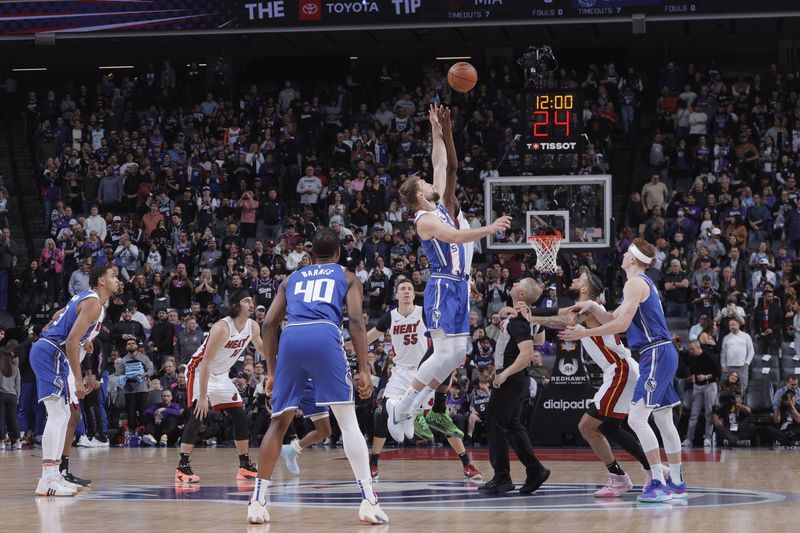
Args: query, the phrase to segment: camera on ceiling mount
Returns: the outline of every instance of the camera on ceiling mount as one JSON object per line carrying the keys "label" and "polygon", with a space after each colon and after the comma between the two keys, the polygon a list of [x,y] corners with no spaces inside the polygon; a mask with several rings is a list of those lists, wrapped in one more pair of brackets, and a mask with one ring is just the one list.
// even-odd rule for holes
{"label": "camera on ceiling mount", "polygon": [[522,67],[525,78],[527,84],[532,85],[541,83],[548,73],[558,70],[558,62],[551,47],[546,45],[536,46],[531,45],[518,60],[518,64]]}

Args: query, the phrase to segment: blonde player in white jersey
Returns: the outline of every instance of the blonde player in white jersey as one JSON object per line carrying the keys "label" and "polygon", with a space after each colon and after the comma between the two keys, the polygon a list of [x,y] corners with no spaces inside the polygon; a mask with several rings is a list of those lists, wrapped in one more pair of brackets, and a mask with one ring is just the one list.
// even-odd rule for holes
{"label": "blonde player in white jersey", "polygon": [[[640,462],[645,472],[645,485],[651,480],[650,465],[641,446],[634,436],[619,425],[628,415],[635,387],[639,377],[638,363],[632,357],[629,349],[622,343],[617,335],[591,336],[581,339],[584,350],[603,371],[603,383],[579,423],[579,431],[607,468],[609,475],[606,485],[594,493],[598,497],[618,497],[631,489],[633,485],[628,475],[624,472],[615,459],[608,439],[613,440]],[[579,277],[574,280],[568,292],[569,296],[579,302],[596,300],[604,290],[602,281],[584,267]],[[559,316],[549,317],[531,316],[529,308],[520,305],[520,309],[530,322],[558,329],[574,324],[576,320],[585,321],[588,327],[595,327],[600,324],[594,317],[570,313],[569,308],[559,309]]]}
{"label": "blonde player in white jersey", "polygon": [[[397,308],[385,314],[367,334],[367,342],[371,343],[383,337],[387,332],[391,335],[394,352],[392,374],[385,387],[382,402],[382,408],[375,412],[375,430],[370,458],[370,468],[373,479],[377,479],[379,475],[378,464],[379,458],[388,435],[388,415],[385,405],[387,399],[396,399],[402,397],[412,382],[419,366],[428,352],[427,328],[424,320],[422,307],[414,305],[414,286],[410,280],[402,279],[395,285],[395,293],[398,304]],[[472,463],[462,441],[461,437],[448,435],[448,441],[462,461],[464,475],[467,479],[476,480],[482,479],[481,474]],[[420,416],[416,427],[412,426],[410,433],[405,434],[405,438],[412,438],[416,429],[417,435],[431,440],[433,436],[426,424],[420,427],[419,422],[424,423],[424,417]],[[424,406],[429,404],[430,396],[423,399]]]}
{"label": "blonde player in white jersey", "polygon": [[215,410],[227,410],[233,421],[235,443],[239,458],[238,479],[255,479],[258,467],[250,461],[248,453],[249,429],[242,399],[229,376],[229,371],[252,341],[257,351],[263,351],[259,325],[251,318],[255,305],[248,291],[241,289],[231,293],[228,303],[229,307],[228,315],[214,324],[205,340],[190,360],[186,368],[187,397],[192,413],[183,430],[180,449],[180,461],[175,474],[175,482],[199,482],[200,478],[192,470],[188,460],[201,425],[208,413],[209,406]]}

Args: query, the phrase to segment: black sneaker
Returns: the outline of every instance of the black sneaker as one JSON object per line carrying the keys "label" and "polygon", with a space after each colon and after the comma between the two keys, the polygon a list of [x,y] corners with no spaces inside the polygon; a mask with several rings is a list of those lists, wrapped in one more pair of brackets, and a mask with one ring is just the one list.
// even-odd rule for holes
{"label": "black sneaker", "polygon": [[492,494],[505,493],[514,490],[515,486],[510,480],[498,480],[494,478],[489,481],[479,486],[477,490],[482,493],[487,494]]}
{"label": "black sneaker", "polygon": [[91,480],[82,479],[76,476],[70,472],[62,472],[62,476],[67,482],[79,485],[83,487],[87,487],[91,484]]}
{"label": "black sneaker", "polygon": [[539,489],[544,482],[548,479],[551,473],[549,469],[542,467],[536,474],[532,475],[529,474],[523,486],[518,490],[522,494],[527,494],[532,493]]}

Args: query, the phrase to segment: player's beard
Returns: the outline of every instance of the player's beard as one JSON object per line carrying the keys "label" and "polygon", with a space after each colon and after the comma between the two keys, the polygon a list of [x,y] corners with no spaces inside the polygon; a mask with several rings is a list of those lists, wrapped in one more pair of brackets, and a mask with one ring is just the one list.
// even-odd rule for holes
{"label": "player's beard", "polygon": [[570,287],[566,292],[568,297],[574,300],[574,301],[578,301],[580,297],[580,289],[578,289]]}
{"label": "player's beard", "polygon": [[428,200],[434,203],[438,203],[440,199],[440,194],[436,191],[432,191],[432,192]]}

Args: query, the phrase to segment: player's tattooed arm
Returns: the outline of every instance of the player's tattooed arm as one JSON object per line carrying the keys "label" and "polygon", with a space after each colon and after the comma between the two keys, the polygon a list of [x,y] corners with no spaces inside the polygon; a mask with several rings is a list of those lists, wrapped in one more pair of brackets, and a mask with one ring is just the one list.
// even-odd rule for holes
{"label": "player's tattooed arm", "polygon": [[527,304],[520,302],[516,309],[529,323],[542,325],[542,326],[554,329],[563,329],[569,326],[573,326],[577,324],[582,324],[586,321],[587,315],[568,310],[563,313],[559,309],[559,314],[555,316],[536,316],[532,314]]}

